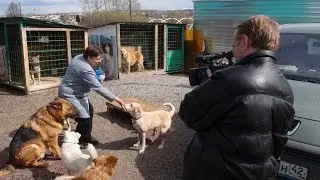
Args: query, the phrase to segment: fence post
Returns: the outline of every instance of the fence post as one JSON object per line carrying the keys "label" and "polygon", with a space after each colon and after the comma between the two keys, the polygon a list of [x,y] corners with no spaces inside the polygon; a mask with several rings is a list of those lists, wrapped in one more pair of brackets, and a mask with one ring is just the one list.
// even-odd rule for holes
{"label": "fence post", "polygon": [[26,31],[25,30],[21,30],[22,44],[22,49],[24,64],[25,81],[25,89],[26,95],[29,91],[30,81],[29,64],[28,52],[27,39]]}
{"label": "fence post", "polygon": [[121,63],[121,46],[120,42],[121,44],[120,37],[120,25],[118,22],[116,25],[116,38],[117,50],[117,54],[118,70],[118,79],[120,79],[119,74],[120,74],[119,72],[121,68],[122,64]]}
{"label": "fence post", "polygon": [[158,25],[155,25],[155,31],[154,42],[155,40],[154,45],[154,53],[155,63],[154,61],[155,65],[155,70],[157,73],[158,69]]}
{"label": "fence post", "polygon": [[67,48],[66,46],[67,50],[67,63],[70,64],[72,56],[71,53],[71,42],[70,35],[70,31],[67,30],[66,33],[66,38],[67,44],[66,42]]}
{"label": "fence post", "polygon": [[88,31],[84,31],[84,47],[85,45],[84,49],[86,49],[88,46]]}
{"label": "fence post", "polygon": [[164,71],[166,71],[167,59],[167,39],[168,31],[166,23],[164,26],[164,39],[163,44],[164,52],[163,50],[164,54],[163,64],[164,68],[163,66]]}

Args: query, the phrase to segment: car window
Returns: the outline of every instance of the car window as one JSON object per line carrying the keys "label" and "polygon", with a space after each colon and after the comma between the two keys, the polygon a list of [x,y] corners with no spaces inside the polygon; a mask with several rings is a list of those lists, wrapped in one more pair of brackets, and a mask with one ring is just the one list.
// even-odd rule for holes
{"label": "car window", "polygon": [[276,53],[277,63],[282,71],[286,77],[290,79],[320,83],[320,34],[307,34],[285,33],[280,33],[280,45],[278,50]]}

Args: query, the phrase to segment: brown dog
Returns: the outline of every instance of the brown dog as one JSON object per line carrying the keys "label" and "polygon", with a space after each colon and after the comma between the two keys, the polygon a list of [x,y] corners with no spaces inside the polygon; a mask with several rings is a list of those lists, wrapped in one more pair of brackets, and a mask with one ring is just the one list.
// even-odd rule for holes
{"label": "brown dog", "polygon": [[55,178],[55,180],[109,180],[111,176],[115,173],[115,167],[117,163],[118,159],[117,157],[110,155],[112,156],[107,156],[101,155],[93,160],[93,162],[91,166],[81,174],[77,176],[60,176]]}
{"label": "brown dog", "polygon": [[46,167],[50,164],[47,162],[41,162],[40,160],[44,157],[46,148],[49,148],[52,152],[54,157],[60,158],[60,149],[58,143],[58,135],[62,132],[64,123],[68,117],[75,118],[77,112],[73,106],[70,102],[61,98],[56,98],[47,105],[41,108],[27,120],[24,123],[16,132],[10,144],[9,149],[9,159],[7,163],[8,164],[4,169],[0,171],[0,176],[7,174],[17,166],[30,167]]}
{"label": "brown dog", "polygon": [[72,179],[75,180],[98,180],[102,179],[105,180],[109,180],[111,175],[112,176],[115,172],[115,167],[117,163],[118,159],[117,157],[113,156],[103,156],[103,155],[93,160],[94,166],[87,170],[78,177]]}
{"label": "brown dog", "polygon": [[126,61],[127,66],[130,66],[137,65],[138,71],[144,70],[144,64],[143,66],[144,59],[143,54],[141,52],[137,51],[130,51],[124,48],[122,48],[121,51],[121,53],[123,57]]}

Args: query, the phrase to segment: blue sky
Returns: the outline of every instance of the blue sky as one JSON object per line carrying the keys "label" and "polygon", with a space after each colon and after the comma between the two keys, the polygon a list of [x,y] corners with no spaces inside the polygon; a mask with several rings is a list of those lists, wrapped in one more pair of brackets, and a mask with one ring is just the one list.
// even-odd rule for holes
{"label": "blue sky", "polygon": [[[77,12],[81,11],[81,5],[78,0],[11,0],[0,0],[0,15],[4,15],[8,7],[8,4],[13,1],[14,2],[18,3],[19,1],[21,4],[23,13],[43,13],[66,12]],[[192,0],[139,0],[140,4],[142,5],[143,9],[157,9],[161,10],[166,9],[180,9],[193,8],[193,4]]]}

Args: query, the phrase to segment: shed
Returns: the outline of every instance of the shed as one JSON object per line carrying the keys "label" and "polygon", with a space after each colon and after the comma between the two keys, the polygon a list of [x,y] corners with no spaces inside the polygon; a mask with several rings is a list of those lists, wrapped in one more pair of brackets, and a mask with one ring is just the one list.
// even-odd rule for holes
{"label": "shed", "polygon": [[[55,22],[41,20],[23,17],[8,17],[0,19],[0,82],[23,89],[26,93],[58,86],[72,57],[83,52],[88,43],[88,39],[87,28],[73,25],[67,25]],[[31,72],[35,71],[39,68],[41,69],[40,84],[38,84],[37,72],[34,76],[36,81],[35,85],[31,79]],[[39,59],[39,64],[35,63]]]}
{"label": "shed", "polygon": [[299,0],[292,0],[288,1],[284,0],[255,0],[251,1],[245,0],[196,0],[194,3],[194,29],[198,29],[203,30],[204,36],[208,50],[214,52],[228,51],[232,48],[233,34],[236,26],[244,20],[248,19],[250,16],[262,14],[266,15],[276,20],[279,24],[294,23],[315,22],[320,23],[320,5],[318,0],[307,0],[303,1]]}
{"label": "shed", "polygon": [[113,79],[119,79],[119,73],[128,73],[140,70],[134,65],[129,66],[123,55],[121,49],[125,48],[131,54],[132,58],[137,58],[135,52],[142,52],[143,60],[144,70],[155,70],[164,69],[165,72],[170,73],[183,71],[184,51],[184,36],[185,24],[174,24],[154,23],[132,22],[116,22],[94,27],[89,30],[89,44],[95,44],[100,46],[106,54],[106,69],[106,78]]}

